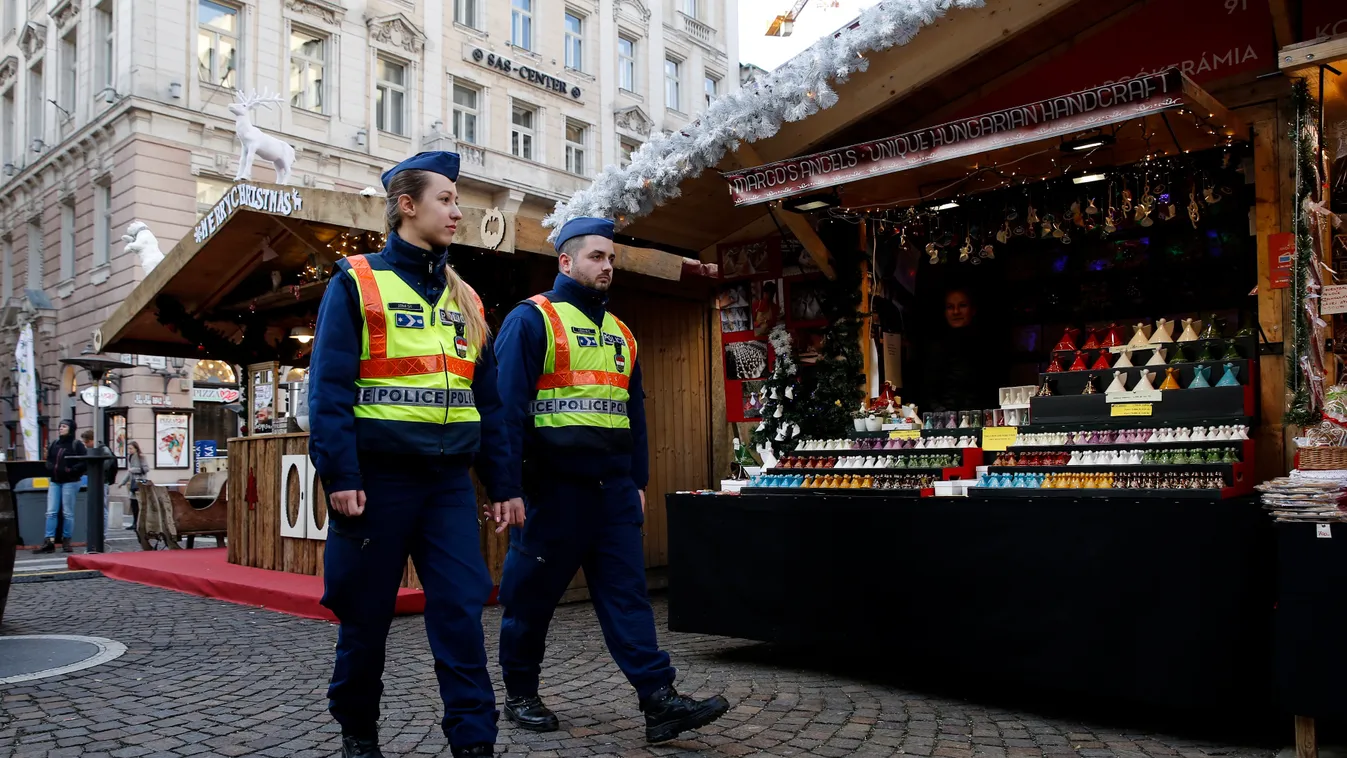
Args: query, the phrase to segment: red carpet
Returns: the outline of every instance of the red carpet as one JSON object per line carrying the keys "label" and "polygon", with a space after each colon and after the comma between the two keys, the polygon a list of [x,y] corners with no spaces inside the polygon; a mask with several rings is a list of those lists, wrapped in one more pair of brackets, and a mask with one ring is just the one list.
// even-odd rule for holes
{"label": "red carpet", "polygon": [[[320,604],[323,588],[323,578],[240,566],[227,563],[227,548],[169,550],[67,556],[69,569],[98,570],[108,577],[285,613],[307,618],[335,621],[334,615]],[[422,590],[400,589],[395,612],[401,615],[422,613],[426,604]]]}

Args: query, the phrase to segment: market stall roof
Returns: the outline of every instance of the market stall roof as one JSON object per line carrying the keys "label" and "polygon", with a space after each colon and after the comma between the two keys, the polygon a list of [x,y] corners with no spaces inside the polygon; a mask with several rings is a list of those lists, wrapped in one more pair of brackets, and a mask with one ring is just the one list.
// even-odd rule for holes
{"label": "market stall roof", "polygon": [[[346,192],[245,183],[235,185],[162,260],[94,334],[95,350],[193,358],[212,357],[240,363],[276,359],[300,344],[286,338],[292,328],[310,325],[325,286],[323,272],[341,256],[382,249],[385,198]],[[461,244],[506,252],[514,251],[514,216],[500,211],[465,208],[460,230]]]}

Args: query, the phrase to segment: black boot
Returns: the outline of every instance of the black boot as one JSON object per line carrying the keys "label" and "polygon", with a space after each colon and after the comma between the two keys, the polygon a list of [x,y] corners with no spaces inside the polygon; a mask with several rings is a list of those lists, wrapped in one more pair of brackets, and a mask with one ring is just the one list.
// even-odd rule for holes
{"label": "black boot", "polygon": [[544,705],[537,695],[524,697],[507,697],[504,708],[504,713],[508,721],[525,730],[537,732],[550,732],[559,730],[559,721],[553,712]]}
{"label": "black boot", "polygon": [[342,758],[384,758],[379,747],[377,734],[362,736],[353,735],[344,732],[342,736]]}
{"label": "black boot", "polygon": [[463,747],[451,747],[453,758],[487,758],[494,755],[494,747],[490,744],[481,744]]}
{"label": "black boot", "polygon": [[711,723],[726,713],[730,707],[728,702],[722,695],[699,701],[681,695],[670,685],[660,689],[639,705],[645,716],[647,742],[658,743],[675,739],[681,732],[693,730]]}
{"label": "black boot", "polygon": [[46,538],[41,546],[34,548],[31,552],[35,554],[55,553],[55,541],[51,538]]}
{"label": "black boot", "polygon": [[64,540],[62,543],[62,551],[65,553],[74,553],[74,548],[71,540]]}

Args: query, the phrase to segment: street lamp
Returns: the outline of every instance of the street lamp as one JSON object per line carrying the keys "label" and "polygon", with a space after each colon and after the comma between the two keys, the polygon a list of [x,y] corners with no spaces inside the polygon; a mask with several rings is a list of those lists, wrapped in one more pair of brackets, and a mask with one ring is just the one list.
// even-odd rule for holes
{"label": "street lamp", "polygon": [[[95,448],[86,455],[74,457],[88,461],[88,493],[86,497],[88,534],[86,553],[100,553],[104,551],[104,463],[113,457],[102,439],[103,435],[104,412],[97,390],[95,390],[94,417]],[[132,368],[132,364],[101,357],[87,344],[78,357],[61,359],[59,363],[84,368],[91,376],[96,389],[110,370]]]}

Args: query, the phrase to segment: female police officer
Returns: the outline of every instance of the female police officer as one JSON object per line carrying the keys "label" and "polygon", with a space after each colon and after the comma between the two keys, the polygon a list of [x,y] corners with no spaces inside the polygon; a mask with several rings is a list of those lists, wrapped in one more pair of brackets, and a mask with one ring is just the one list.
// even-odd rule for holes
{"label": "female police officer", "polygon": [[325,604],[340,620],[335,667],[328,692],[330,712],[341,725],[345,758],[381,758],[377,732],[386,640],[407,558],[411,556],[426,593],[425,621],[445,710],[442,727],[455,756],[491,756],[497,732],[494,693],[487,673],[481,617],[492,584],[480,553],[474,491],[467,469],[474,464],[490,492],[507,478],[499,471],[509,453],[500,430],[495,363],[479,299],[447,263],[447,251],[462,215],[457,206],[458,154],[441,151],[422,153],[388,170],[381,178],[387,194],[388,243],[380,253],[340,260],[320,306],[310,377],[310,453],[330,500],[331,528],[324,555]]}

